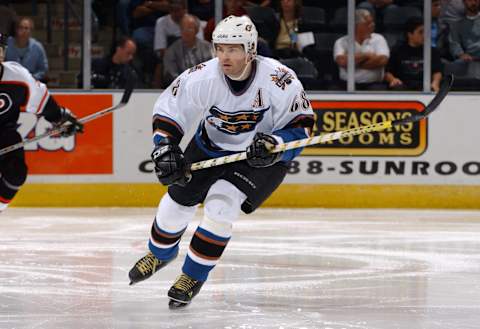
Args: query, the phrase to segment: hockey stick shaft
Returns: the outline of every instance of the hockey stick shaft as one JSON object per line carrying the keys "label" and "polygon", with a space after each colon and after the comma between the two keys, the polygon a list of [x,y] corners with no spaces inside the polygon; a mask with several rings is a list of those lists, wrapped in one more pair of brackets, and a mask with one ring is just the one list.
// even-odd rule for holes
{"label": "hockey stick shaft", "polygon": [[[316,144],[321,144],[351,136],[355,136],[367,133],[383,131],[394,126],[415,122],[425,118],[437,108],[449,92],[453,83],[453,74],[446,77],[442,83],[440,90],[422,112],[403,119],[386,121],[382,122],[341,131],[306,138],[278,145],[269,152],[275,153]],[[197,162],[191,165],[191,170],[193,171],[212,167],[247,159],[246,151],[230,155]]]}
{"label": "hockey stick shaft", "polygon": [[[78,121],[83,124],[96,119],[102,117],[127,105],[128,102],[132,93],[135,82],[134,77],[128,81],[120,102],[116,105],[112,107],[105,109],[99,111],[91,114],[79,119]],[[23,147],[26,145],[50,136],[59,134],[67,130],[70,124],[66,124],[49,130],[44,133],[18,143],[11,145],[0,150],[0,156]]]}

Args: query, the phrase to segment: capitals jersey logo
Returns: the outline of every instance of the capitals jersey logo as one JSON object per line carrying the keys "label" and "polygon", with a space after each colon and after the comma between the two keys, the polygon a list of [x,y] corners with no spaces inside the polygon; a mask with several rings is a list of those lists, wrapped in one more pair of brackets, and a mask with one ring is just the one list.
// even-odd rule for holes
{"label": "capitals jersey logo", "polygon": [[230,113],[232,112],[225,112],[221,110],[218,107],[214,106],[209,110],[210,114],[206,119],[206,123],[207,122],[218,130],[231,135],[236,135],[254,130],[256,126],[263,118],[265,113],[270,107],[257,111],[241,111]]}
{"label": "capitals jersey logo", "polygon": [[285,90],[286,86],[291,84],[293,79],[295,79],[293,75],[286,69],[281,67],[278,67],[275,71],[275,73],[270,75],[272,81],[275,85],[283,90]]}

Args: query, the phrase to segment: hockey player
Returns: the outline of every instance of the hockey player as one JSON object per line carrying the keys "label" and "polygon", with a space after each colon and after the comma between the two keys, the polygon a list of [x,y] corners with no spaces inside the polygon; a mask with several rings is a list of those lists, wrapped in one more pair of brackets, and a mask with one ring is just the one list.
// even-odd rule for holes
{"label": "hockey player", "polygon": [[[153,141],[155,145],[152,155],[156,174],[161,183],[168,186],[168,191],[161,200],[151,230],[149,245],[150,252],[136,263],[129,273],[131,284],[144,280],[173,260],[178,254],[180,239],[200,203],[204,204],[204,217],[193,236],[183,266],[181,274],[168,292],[170,309],[187,305],[199,291],[222,254],[232,234],[232,224],[238,219],[240,212],[251,213],[265,201],[284,179],[287,171],[287,163],[300,153],[301,149],[291,150],[281,153],[270,153],[269,149],[277,144],[308,137],[313,124],[313,112],[302,86],[293,71],[273,59],[256,56],[257,36],[256,28],[248,17],[229,16],[218,24],[213,34],[213,44],[216,58],[186,70],[160,95],[154,107],[153,120]],[[193,172],[189,172],[189,163],[247,150],[247,160]],[[184,154],[178,145],[184,134],[196,120],[199,115],[202,120]]]}
{"label": "hockey player", "polygon": [[[50,95],[45,84],[35,80],[29,72],[19,64],[15,62],[3,62],[7,43],[6,35],[0,34],[0,149],[21,142],[22,138],[17,131],[19,112],[24,109],[29,112],[42,116],[48,121],[58,125],[69,123],[69,128],[62,136],[68,136],[77,132],[82,132],[83,126],[68,109],[60,107]],[[6,209],[28,176],[23,147],[0,156],[0,212]]]}

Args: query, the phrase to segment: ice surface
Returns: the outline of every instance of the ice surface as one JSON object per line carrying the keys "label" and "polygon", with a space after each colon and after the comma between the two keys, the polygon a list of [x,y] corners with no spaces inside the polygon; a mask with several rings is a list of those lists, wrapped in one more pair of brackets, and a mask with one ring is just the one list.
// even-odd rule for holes
{"label": "ice surface", "polygon": [[220,262],[199,294],[187,309],[172,311],[168,309],[166,293],[180,271],[191,235],[201,217],[201,211],[182,240],[180,257],[149,280],[133,286],[128,285],[127,273],[136,260],[145,254],[149,231],[155,210],[126,208],[42,209],[10,208],[0,215],[0,328],[62,328],[75,329],[118,328],[123,329],[164,328],[247,329],[251,328],[398,329],[459,329],[480,328],[480,212],[455,211],[329,210],[264,209],[245,217],[235,224],[233,236]]}

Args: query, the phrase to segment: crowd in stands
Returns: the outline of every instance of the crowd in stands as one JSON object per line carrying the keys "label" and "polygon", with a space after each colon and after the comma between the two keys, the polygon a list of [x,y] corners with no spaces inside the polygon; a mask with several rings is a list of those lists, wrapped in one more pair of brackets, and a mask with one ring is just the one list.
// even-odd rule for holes
{"label": "crowd in stands", "polygon": [[[94,0],[94,9],[115,6],[112,11],[117,40],[111,51],[105,58],[92,60],[92,87],[97,88],[122,88],[127,74],[136,73],[143,88],[166,88],[183,70],[214,57],[210,36],[215,26],[214,12],[215,0]],[[223,0],[223,15],[248,15],[255,24],[259,33],[258,55],[276,58],[295,70],[307,89],[331,90],[346,90],[349,43],[347,32],[347,0]],[[358,0],[355,11],[355,85],[357,90],[423,90],[423,53],[424,35],[423,16],[424,0]],[[480,0],[431,0],[431,90],[436,91],[443,75],[453,73],[457,76],[455,88],[459,90],[479,90],[480,83]],[[33,20],[27,17],[17,19],[11,8],[0,1],[0,31],[11,34],[6,59],[22,63],[38,80],[48,81],[48,60],[41,43],[32,38]]]}

